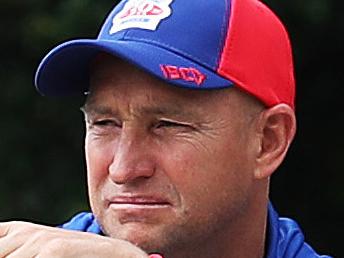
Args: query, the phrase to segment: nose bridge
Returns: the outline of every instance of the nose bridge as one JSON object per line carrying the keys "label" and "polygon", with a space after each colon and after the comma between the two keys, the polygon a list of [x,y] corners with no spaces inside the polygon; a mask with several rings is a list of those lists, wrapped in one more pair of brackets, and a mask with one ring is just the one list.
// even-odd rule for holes
{"label": "nose bridge", "polygon": [[116,147],[114,151],[114,157],[112,162],[109,168],[109,175],[112,181],[118,184],[124,184],[132,181],[139,178],[147,178],[151,177],[154,173],[155,169],[155,163],[151,153],[149,150],[150,148],[149,139],[147,135],[140,130],[129,128],[123,127],[121,135]]}

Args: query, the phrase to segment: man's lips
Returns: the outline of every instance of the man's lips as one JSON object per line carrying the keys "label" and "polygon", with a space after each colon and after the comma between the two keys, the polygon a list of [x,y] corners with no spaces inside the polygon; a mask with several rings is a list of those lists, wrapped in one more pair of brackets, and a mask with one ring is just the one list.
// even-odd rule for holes
{"label": "man's lips", "polygon": [[165,216],[166,214],[171,212],[173,208],[173,203],[169,199],[158,196],[139,195],[121,196],[116,195],[106,200],[106,205],[109,211],[112,215],[116,214],[116,218],[120,224],[135,223],[146,224],[157,223],[161,220],[161,216]]}
{"label": "man's lips", "polygon": [[147,196],[114,196],[116,197],[109,198],[108,201],[108,205],[114,208],[122,209],[125,208],[152,208],[156,207],[156,208],[164,206],[171,206],[171,203],[167,200],[163,198],[159,197]]}

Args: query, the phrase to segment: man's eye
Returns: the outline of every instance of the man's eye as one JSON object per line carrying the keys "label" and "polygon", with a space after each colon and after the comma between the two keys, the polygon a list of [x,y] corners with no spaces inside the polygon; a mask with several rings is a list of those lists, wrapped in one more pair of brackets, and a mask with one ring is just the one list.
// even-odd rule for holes
{"label": "man's eye", "polygon": [[101,120],[93,121],[91,124],[91,125],[96,126],[102,127],[109,126],[120,126],[116,121],[108,119],[103,119],[105,120]]}
{"label": "man's eye", "polygon": [[184,124],[171,121],[162,120],[158,122],[156,126],[156,128],[171,127],[184,127],[188,126]]}

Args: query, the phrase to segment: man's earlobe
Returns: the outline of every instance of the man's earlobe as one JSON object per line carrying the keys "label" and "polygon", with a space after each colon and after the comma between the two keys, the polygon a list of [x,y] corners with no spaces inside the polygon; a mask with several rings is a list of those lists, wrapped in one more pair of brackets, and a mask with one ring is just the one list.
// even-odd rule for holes
{"label": "man's earlobe", "polygon": [[278,167],[282,162],[291,143],[295,135],[296,129],[296,120],[294,110],[289,106],[285,104],[280,104],[266,110],[261,113],[258,123],[258,128],[260,137],[260,148],[257,154],[255,174],[255,178],[260,179],[269,177]]}

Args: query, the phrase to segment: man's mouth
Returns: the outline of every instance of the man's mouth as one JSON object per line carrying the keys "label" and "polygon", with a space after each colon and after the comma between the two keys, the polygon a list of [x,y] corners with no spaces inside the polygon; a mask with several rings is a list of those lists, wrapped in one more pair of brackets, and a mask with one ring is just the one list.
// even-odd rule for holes
{"label": "man's mouth", "polygon": [[154,195],[140,195],[127,194],[123,195],[116,195],[106,199],[106,204],[109,214],[118,220],[120,224],[134,224],[138,223],[141,225],[146,224],[150,224],[159,223],[167,217],[171,215],[171,211],[173,214],[174,207],[173,202],[167,198]]}
{"label": "man's mouth", "polygon": [[151,196],[117,196],[109,199],[109,207],[113,209],[147,209],[166,208],[171,206],[171,203],[167,200],[163,198]]}

